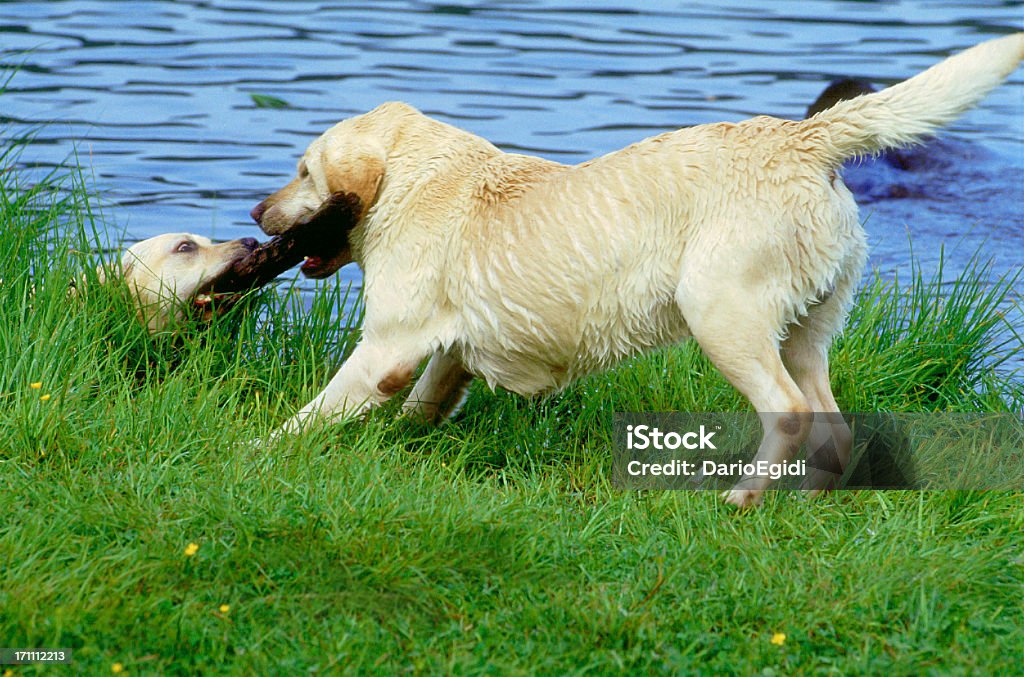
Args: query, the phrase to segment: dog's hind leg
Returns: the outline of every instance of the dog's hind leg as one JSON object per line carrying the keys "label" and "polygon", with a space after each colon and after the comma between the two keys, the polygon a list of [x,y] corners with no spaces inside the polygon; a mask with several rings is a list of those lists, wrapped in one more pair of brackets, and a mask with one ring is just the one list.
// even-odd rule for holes
{"label": "dog's hind leg", "polygon": [[[786,369],[780,356],[776,330],[771,321],[772,314],[765,309],[753,307],[750,301],[755,295],[734,288],[732,298],[715,297],[713,281],[705,279],[697,283],[702,289],[685,288],[681,285],[677,298],[691,332],[704,352],[731,384],[750,400],[759,415],[763,429],[763,436],[753,462],[784,463],[793,457],[809,434],[813,417],[809,402]],[[732,490],[724,494],[725,501],[741,507],[758,504],[772,480],[767,476],[746,476]]]}
{"label": "dog's hind leg", "polygon": [[460,361],[443,351],[436,351],[403,405],[403,409],[406,414],[429,423],[438,423],[456,414],[466,399],[469,385],[474,377],[464,369]]}
{"label": "dog's hind leg", "polygon": [[802,488],[809,490],[812,495],[824,490],[835,489],[850,460],[853,434],[841,413],[832,391],[829,374],[828,349],[835,334],[841,327],[846,314],[844,301],[833,296],[818,305],[811,306],[806,317],[791,326],[789,335],[782,344],[781,355],[788,371],[809,402],[814,414],[814,422],[807,440],[807,474]]}

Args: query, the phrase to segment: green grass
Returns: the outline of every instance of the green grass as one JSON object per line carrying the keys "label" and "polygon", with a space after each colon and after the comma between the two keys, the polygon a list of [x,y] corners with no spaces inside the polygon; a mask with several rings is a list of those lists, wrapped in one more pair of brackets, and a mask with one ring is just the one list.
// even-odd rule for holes
{"label": "green grass", "polygon": [[[120,289],[95,283],[99,225],[81,180],[20,186],[17,172],[0,173],[0,636],[3,647],[73,647],[77,672],[106,675],[117,662],[132,674],[285,674],[297,672],[569,674],[657,671],[708,673],[970,674],[1018,671],[1024,656],[1024,513],[1019,492],[840,492],[811,502],[789,492],[770,493],[762,509],[738,514],[708,492],[619,492],[610,487],[609,427],[612,411],[732,411],[747,406],[691,345],[661,351],[589,379],[551,399],[528,401],[476,385],[460,418],[434,430],[396,419],[391,404],[365,422],[305,433],[265,448],[251,446],[315,394],[351,347],[354,336],[339,331],[332,315],[345,306],[345,291],[324,285],[307,313],[294,292],[270,291],[209,329],[152,338],[135,322]],[[983,285],[987,268],[980,262],[944,295],[920,273],[907,283],[869,282],[832,357],[837,397],[848,411],[1021,411],[1024,386],[999,362],[1022,351],[1012,304],[1013,280]],[[86,293],[68,297],[68,284],[85,274]]]}

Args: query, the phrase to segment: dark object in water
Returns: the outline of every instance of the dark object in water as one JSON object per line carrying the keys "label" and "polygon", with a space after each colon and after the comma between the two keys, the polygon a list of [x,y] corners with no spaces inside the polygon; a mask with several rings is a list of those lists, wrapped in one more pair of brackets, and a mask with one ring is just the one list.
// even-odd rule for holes
{"label": "dark object in water", "polygon": [[806,111],[805,118],[811,117],[822,111],[830,108],[840,101],[852,99],[865,94],[873,93],[877,91],[871,84],[863,80],[848,78],[844,78],[831,82]]}

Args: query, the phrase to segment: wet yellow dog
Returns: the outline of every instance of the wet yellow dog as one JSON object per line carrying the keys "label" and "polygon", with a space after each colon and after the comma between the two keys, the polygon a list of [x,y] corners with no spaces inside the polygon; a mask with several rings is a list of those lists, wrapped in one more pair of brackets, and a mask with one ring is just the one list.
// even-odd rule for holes
{"label": "wet yellow dog", "polygon": [[[361,341],[325,389],[282,427],[293,432],[314,421],[354,416],[402,391],[423,359],[430,360],[404,405],[411,412],[436,421],[456,411],[473,376],[526,396],[558,390],[585,374],[608,367],[643,350],[694,337],[712,362],[760,413],[765,432],[755,460],[775,463],[790,459],[806,440],[817,449],[831,445],[844,465],[849,458],[851,436],[830,389],[827,349],[844,322],[866,259],[865,237],[853,198],[837,172],[845,159],[919,141],[972,106],[1016,68],[1024,54],[1024,33],[985,42],[881,92],[844,101],[801,122],[760,116],[740,123],[709,124],[663,134],[575,167],[502,151],[480,137],[432,119],[401,103],[389,103],[332,127],[306,149],[294,179],[255,208],[252,215],[267,234],[284,233],[334,195],[346,194],[359,205],[357,223],[348,225],[351,256],[364,272],[366,312]],[[725,496],[739,507],[758,502],[770,479],[749,476]],[[334,273],[349,257],[310,260],[303,271],[316,278]],[[822,471],[808,478],[808,490],[826,489],[837,477]]]}

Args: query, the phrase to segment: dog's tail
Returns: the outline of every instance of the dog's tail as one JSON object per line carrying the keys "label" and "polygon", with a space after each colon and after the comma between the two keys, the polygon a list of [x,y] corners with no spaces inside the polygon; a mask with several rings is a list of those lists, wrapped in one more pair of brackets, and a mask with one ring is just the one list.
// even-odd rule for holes
{"label": "dog's tail", "polygon": [[912,144],[952,121],[973,106],[1014,71],[1024,56],[1024,33],[1018,33],[979,44],[939,63],[914,77],[881,91],[842,101],[804,121],[809,131],[821,128],[822,149],[831,163],[838,164],[851,157]]}

